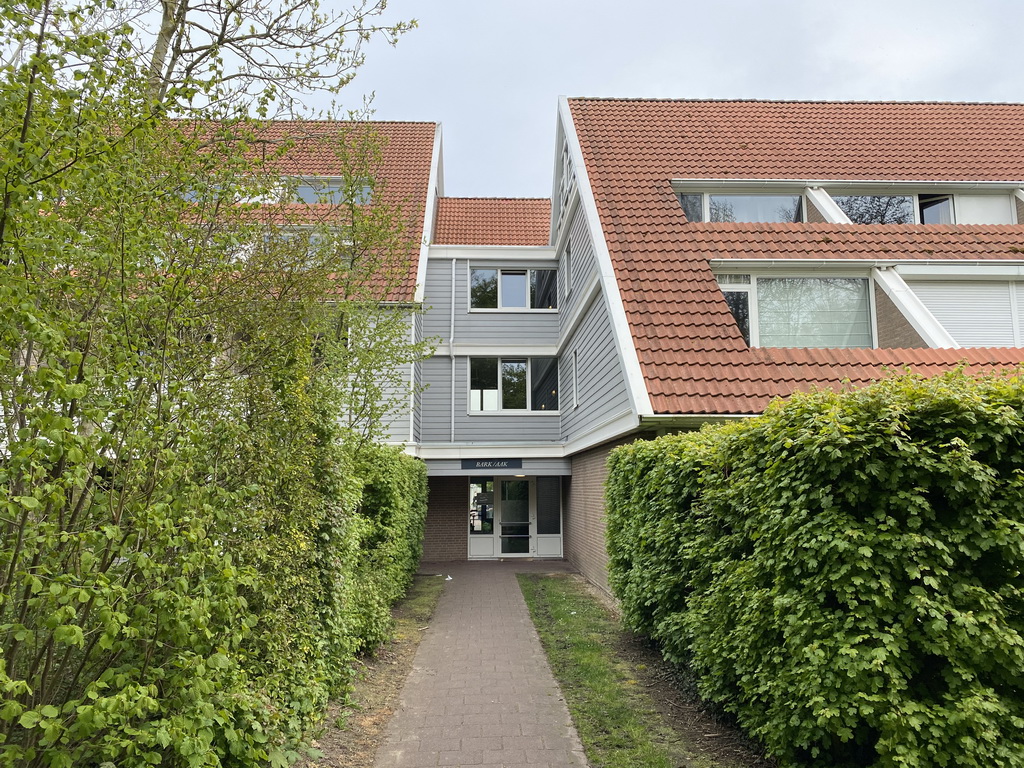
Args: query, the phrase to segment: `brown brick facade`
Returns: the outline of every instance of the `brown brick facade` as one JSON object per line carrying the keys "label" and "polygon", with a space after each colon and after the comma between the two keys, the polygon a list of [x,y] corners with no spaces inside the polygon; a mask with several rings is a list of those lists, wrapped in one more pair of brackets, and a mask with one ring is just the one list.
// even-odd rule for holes
{"label": "brown brick facade", "polygon": [[468,515],[469,489],[467,477],[430,477],[429,482],[428,508],[422,560],[430,562],[466,560],[468,555]]}
{"label": "brown brick facade", "polygon": [[924,348],[928,346],[911,325],[903,314],[876,284],[874,289],[878,344],[879,348],[897,349]]}
{"label": "brown brick facade", "polygon": [[571,460],[572,478],[564,478],[568,489],[563,517],[563,551],[566,559],[586,578],[602,590],[609,593],[607,566],[608,562],[605,537],[606,525],[604,495],[608,457],[615,447],[640,439],[645,436],[635,435],[574,455]]}

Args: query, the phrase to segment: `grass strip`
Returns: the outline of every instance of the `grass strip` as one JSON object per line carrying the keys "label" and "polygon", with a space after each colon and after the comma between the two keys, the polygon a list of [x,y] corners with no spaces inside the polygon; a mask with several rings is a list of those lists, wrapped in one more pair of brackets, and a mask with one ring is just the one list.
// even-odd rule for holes
{"label": "grass strip", "polygon": [[676,768],[681,765],[700,765],[684,754],[679,754],[679,745],[659,743],[665,735],[660,715],[640,689],[629,665],[618,657],[615,650],[621,630],[617,621],[586,589],[578,580],[570,577],[518,574],[519,582],[554,675],[559,683],[588,758],[593,768]]}

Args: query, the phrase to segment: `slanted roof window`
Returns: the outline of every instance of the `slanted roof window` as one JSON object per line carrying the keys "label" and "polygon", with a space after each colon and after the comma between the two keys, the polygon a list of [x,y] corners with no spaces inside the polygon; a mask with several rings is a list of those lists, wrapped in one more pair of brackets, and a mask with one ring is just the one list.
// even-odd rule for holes
{"label": "slanted roof window", "polygon": [[872,346],[872,324],[868,279],[853,277],[776,277],[741,275],[721,275],[718,279],[724,297],[747,344],[760,347],[847,348]]}

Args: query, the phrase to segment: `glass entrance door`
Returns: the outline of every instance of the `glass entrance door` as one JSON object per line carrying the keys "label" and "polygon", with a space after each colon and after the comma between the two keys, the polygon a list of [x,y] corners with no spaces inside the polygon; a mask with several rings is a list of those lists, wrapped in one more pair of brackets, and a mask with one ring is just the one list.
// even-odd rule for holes
{"label": "glass entrance door", "polygon": [[499,479],[499,500],[497,511],[499,523],[500,551],[501,555],[531,555],[531,531],[532,525],[530,480],[517,479]]}

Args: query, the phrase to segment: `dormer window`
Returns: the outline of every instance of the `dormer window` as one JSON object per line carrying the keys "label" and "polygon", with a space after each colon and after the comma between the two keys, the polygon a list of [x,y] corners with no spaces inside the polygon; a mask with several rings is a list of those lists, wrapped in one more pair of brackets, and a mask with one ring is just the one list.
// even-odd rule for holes
{"label": "dormer window", "polygon": [[742,274],[722,274],[717,278],[724,297],[747,344],[756,347],[852,348],[873,346],[869,281],[864,277],[783,277]]}
{"label": "dormer window", "polygon": [[347,183],[345,179],[335,178],[300,178],[292,190],[293,197],[299,202],[311,204],[338,204],[349,201],[350,196],[352,202],[358,205],[368,204],[372,196],[372,188],[370,184],[353,182]]}
{"label": "dormer window", "polygon": [[840,195],[832,194],[832,199],[854,224],[914,224],[914,212],[913,195]]}
{"label": "dormer window", "polygon": [[953,199],[951,195],[929,195],[921,194],[919,200],[920,223],[925,224],[954,224],[953,207]]}
{"label": "dormer window", "polygon": [[752,223],[797,222],[803,221],[803,211],[802,194],[712,194],[680,194],[679,199],[688,221],[695,222],[748,222]]}

